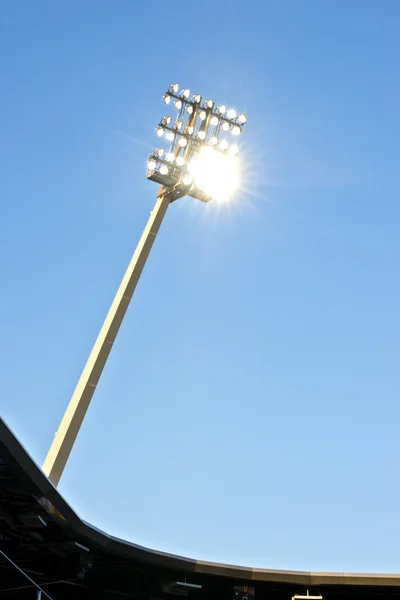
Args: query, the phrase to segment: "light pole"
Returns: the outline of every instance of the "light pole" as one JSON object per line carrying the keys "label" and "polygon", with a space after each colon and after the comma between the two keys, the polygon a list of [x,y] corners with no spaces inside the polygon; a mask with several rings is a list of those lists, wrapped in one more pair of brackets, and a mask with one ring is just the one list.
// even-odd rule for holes
{"label": "light pole", "polygon": [[58,484],[102,372],[154,241],[169,204],[181,197],[188,195],[205,202],[212,200],[226,201],[238,186],[238,164],[237,160],[238,146],[229,144],[226,135],[239,136],[247,118],[241,113],[238,117],[233,109],[229,110],[223,105],[216,106],[212,100],[204,100],[197,94],[191,97],[188,88],[178,93],[178,85],[173,83],[163,97],[166,106],[172,104],[177,111],[176,119],[164,115],[156,130],[156,135],[169,141],[169,149],[158,148],[149,156],[147,167],[147,178],[161,184],[155,205],[107,315],[46,457],[42,469],[54,485]]}

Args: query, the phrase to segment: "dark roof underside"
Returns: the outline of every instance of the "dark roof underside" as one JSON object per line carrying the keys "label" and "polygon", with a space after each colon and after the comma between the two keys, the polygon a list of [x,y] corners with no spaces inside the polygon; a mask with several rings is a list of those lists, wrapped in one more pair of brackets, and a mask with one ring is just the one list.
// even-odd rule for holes
{"label": "dark roof underside", "polygon": [[[365,599],[383,596],[400,598],[400,575],[362,575],[339,573],[320,573],[253,569],[198,561],[151,550],[107,535],[80,519],[34,462],[1,418],[0,420],[0,550],[55,600],[64,598],[109,600],[127,598],[145,600],[175,600],[182,591],[172,585],[176,582],[185,582],[199,586],[188,590],[189,600],[234,600],[234,586],[250,585],[255,588],[255,600],[270,598],[290,600],[295,593],[322,593],[324,600],[340,598]],[[7,561],[4,556],[0,554],[0,598],[35,598],[35,587]]]}

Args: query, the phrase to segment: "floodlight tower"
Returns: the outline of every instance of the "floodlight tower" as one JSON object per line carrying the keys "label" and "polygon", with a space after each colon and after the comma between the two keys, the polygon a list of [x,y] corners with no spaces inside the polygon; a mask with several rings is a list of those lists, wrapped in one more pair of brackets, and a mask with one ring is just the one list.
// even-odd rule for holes
{"label": "floodlight tower", "polygon": [[238,186],[238,146],[229,144],[224,134],[239,136],[246,121],[245,114],[237,116],[234,109],[227,110],[225,105],[216,106],[212,100],[204,100],[197,93],[191,97],[188,88],[179,92],[178,84],[172,83],[163,98],[166,105],[173,104],[177,112],[176,117],[164,116],[156,129],[156,137],[166,139],[169,144],[168,149],[158,148],[149,156],[147,166],[147,178],[160,184],[156,203],[99,333],[44,462],[42,469],[54,485],[58,485],[94,392],[147,259],[169,204],[186,195],[207,202],[211,200],[226,201]]}

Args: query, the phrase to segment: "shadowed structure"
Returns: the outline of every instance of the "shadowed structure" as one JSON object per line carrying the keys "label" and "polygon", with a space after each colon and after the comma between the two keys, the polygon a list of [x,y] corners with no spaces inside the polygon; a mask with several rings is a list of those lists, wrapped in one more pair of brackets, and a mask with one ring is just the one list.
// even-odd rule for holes
{"label": "shadowed structure", "polygon": [[[148,549],[111,536],[82,521],[28,454],[4,421],[0,420],[0,598],[36,598],[36,584],[54,600],[66,598],[108,600],[127,598],[146,600],[173,600],[173,596],[188,597],[192,600],[251,600],[254,592],[256,600],[276,598],[290,600],[294,594],[321,594],[324,600],[342,598],[347,599],[398,598],[400,594],[400,575],[321,573],[256,569],[199,561]],[[124,489],[122,482],[120,491],[121,503],[116,510],[123,506]]]}

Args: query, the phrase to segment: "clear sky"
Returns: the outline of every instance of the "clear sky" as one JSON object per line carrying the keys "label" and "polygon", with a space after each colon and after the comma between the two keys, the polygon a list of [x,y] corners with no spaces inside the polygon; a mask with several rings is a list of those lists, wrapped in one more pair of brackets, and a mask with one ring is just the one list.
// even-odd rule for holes
{"label": "clear sky", "polygon": [[263,0],[187,3],[125,0],[5,1],[1,4],[0,35],[1,95],[0,190],[1,212],[1,414],[41,465],[111,301],[153,205],[157,186],[145,179],[146,154],[156,146],[155,127],[165,110],[161,97],[172,80],[248,114],[242,145],[246,188],[224,209],[186,198],[170,206],[59,488],[83,518],[111,533],[148,546],[199,558],[269,568],[398,572],[399,509],[400,283],[399,201],[400,3],[396,0]]}

